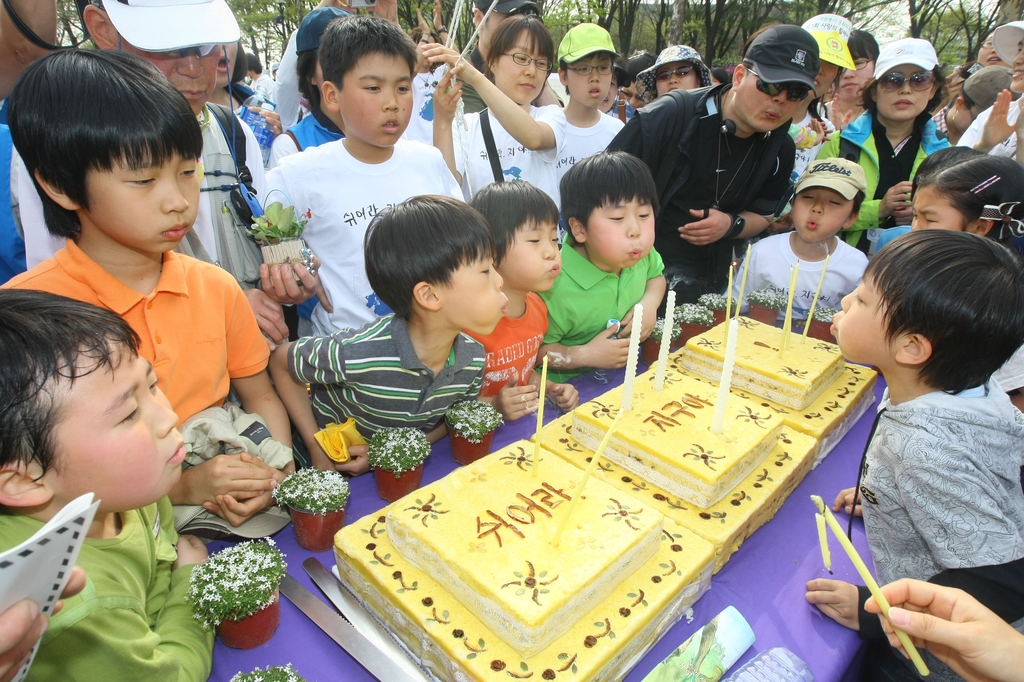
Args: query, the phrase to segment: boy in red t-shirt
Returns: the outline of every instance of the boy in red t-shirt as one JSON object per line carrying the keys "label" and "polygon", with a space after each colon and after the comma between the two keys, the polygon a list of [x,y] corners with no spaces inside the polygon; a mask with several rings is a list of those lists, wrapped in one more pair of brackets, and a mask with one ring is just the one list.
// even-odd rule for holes
{"label": "boy in red t-shirt", "polygon": [[[506,313],[491,335],[481,336],[466,332],[483,343],[486,353],[486,367],[480,398],[492,404],[508,422],[538,410],[539,375],[533,371],[548,326],[546,305],[536,292],[550,289],[561,269],[561,257],[557,240],[559,214],[556,205],[545,193],[525,181],[490,184],[475,195],[469,203],[484,215],[493,229],[498,250],[496,267],[504,282],[503,290],[508,298]],[[579,395],[574,385],[549,382],[546,392],[563,411],[567,412],[577,407]]]}

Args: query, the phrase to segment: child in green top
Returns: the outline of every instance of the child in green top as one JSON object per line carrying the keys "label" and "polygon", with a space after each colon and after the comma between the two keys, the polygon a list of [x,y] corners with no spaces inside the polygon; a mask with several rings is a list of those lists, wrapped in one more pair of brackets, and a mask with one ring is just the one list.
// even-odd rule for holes
{"label": "child in green top", "polygon": [[[658,201],[655,183],[645,164],[626,152],[605,152],[577,162],[561,180],[562,214],[570,230],[561,248],[563,269],[551,289],[541,294],[548,308],[548,329],[540,353],[549,356],[549,379],[562,382],[590,368],[619,368],[627,363],[629,333],[634,322],[641,324],[641,340],[650,335],[656,320],[656,313],[666,291],[663,261],[653,247]],[[643,320],[632,320],[633,307],[638,302],[643,304]]]}
{"label": "child in green top", "polygon": [[185,453],[174,412],[159,387],[151,364],[137,355],[139,338],[121,318],[109,311],[53,294],[24,290],[0,290],[0,429],[0,551],[14,547],[30,537],[72,500],[90,491],[101,502],[79,556],[78,565],[87,570],[88,586],[81,594],[68,599],[44,635],[28,680],[109,680],[113,670],[118,679],[157,681],[206,680],[210,672],[213,634],[195,620],[184,598],[193,565],[206,559],[207,549],[196,537],[176,535],[168,492],[180,477]]}

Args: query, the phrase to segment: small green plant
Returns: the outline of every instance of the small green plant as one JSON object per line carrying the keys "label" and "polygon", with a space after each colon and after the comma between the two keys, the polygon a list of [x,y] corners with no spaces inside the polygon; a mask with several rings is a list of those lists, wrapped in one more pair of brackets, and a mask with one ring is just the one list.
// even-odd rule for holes
{"label": "small green plant", "polygon": [[398,476],[419,466],[430,453],[430,446],[424,434],[417,429],[405,427],[401,428],[386,428],[379,431],[370,439],[368,458],[371,467],[391,472]]}
{"label": "small green plant", "polygon": [[749,303],[758,305],[777,310],[784,308],[787,303],[787,293],[776,289],[772,287],[764,287],[750,292],[748,299]]}
{"label": "small green plant", "polygon": [[343,508],[348,501],[350,492],[348,481],[343,475],[335,471],[328,471],[316,469],[300,469],[289,476],[273,490],[273,497],[280,504],[295,510],[308,512],[314,514],[323,514]]}
{"label": "small green plant", "polygon": [[475,400],[465,400],[454,403],[446,412],[446,421],[449,428],[463,438],[471,443],[480,443],[485,436],[503,423],[500,413],[487,403]]}
{"label": "small green plant", "polygon": [[[727,307],[727,300],[726,296],[719,294],[705,294],[698,298],[698,303],[709,310],[716,311],[724,311]],[[732,299],[732,308],[735,309],[737,303],[735,299]]]}
{"label": "small green plant", "polygon": [[[659,318],[656,322],[649,338],[659,343],[662,342],[664,330],[664,318]],[[682,331],[681,327],[678,322],[678,317],[674,314],[674,322],[672,326],[672,333],[671,340],[675,340],[681,335]]]}
{"label": "small green plant", "polygon": [[256,668],[255,670],[247,673],[240,672],[233,676],[229,682],[306,682],[290,664],[283,666],[269,666],[265,669]]}
{"label": "small green plant", "polygon": [[712,325],[714,321],[713,314],[709,309],[702,305],[689,303],[685,303],[675,309],[674,316],[677,324],[698,324],[706,326]]}
{"label": "small green plant", "polygon": [[265,207],[263,216],[255,218],[249,230],[251,236],[260,244],[266,246],[275,244],[300,237],[311,215],[309,210],[297,217],[294,205],[285,207],[281,202],[273,202]]}
{"label": "small green plant", "polygon": [[831,323],[833,316],[841,311],[838,309],[826,307],[817,307],[814,312],[813,319],[820,322]]}
{"label": "small green plant", "polygon": [[257,612],[273,603],[276,591],[287,570],[283,555],[271,538],[240,543],[218,552],[193,568],[186,599],[192,606],[193,616],[207,628],[213,628],[225,620],[240,620]]}

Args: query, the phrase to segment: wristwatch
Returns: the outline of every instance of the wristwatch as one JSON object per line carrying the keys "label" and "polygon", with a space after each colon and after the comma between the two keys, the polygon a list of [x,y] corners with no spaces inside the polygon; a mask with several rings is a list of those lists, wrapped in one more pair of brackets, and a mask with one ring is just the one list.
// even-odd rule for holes
{"label": "wristwatch", "polygon": [[728,214],[732,221],[729,229],[723,238],[726,239],[735,239],[742,233],[745,227],[745,218],[737,214]]}

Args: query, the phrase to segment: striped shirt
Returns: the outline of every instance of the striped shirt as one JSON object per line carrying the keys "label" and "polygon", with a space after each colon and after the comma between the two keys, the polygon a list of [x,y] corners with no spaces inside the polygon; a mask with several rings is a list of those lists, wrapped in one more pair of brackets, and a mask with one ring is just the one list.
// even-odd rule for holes
{"label": "striped shirt", "polygon": [[413,427],[428,431],[439,423],[449,406],[460,400],[476,398],[481,388],[485,365],[485,352],[479,342],[461,333],[455,339],[448,361],[437,376],[420,361],[411,342],[406,321],[389,314],[356,330],[343,330],[326,337],[306,337],[294,343],[289,358],[289,368],[292,378],[311,385],[311,402],[318,425],[323,429],[329,422],[342,423],[353,417],[362,435],[368,439],[379,429],[392,427]]}

